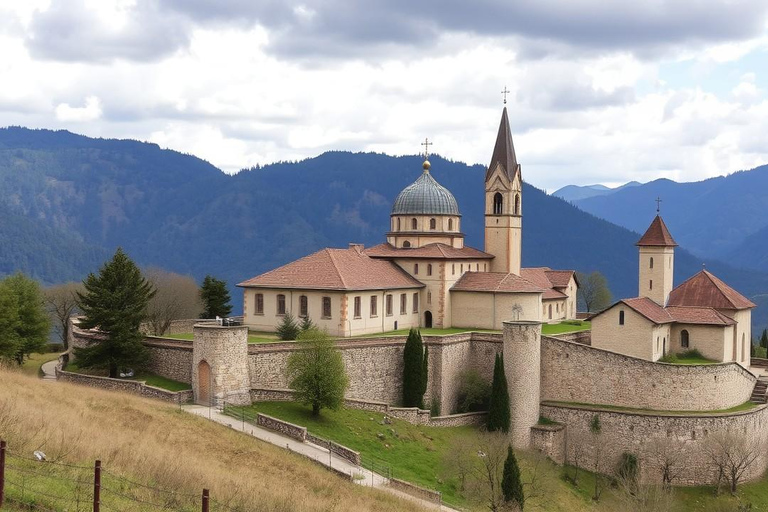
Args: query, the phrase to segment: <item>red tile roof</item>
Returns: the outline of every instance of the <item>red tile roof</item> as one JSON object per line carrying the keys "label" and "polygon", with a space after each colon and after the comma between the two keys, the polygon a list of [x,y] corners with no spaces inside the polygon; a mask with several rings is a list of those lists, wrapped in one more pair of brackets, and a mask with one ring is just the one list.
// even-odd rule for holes
{"label": "red tile roof", "polygon": [[548,275],[552,272],[548,267],[538,267],[536,268],[521,268],[521,277],[532,283],[538,287],[544,290],[542,298],[545,300],[550,299],[559,299],[566,298],[567,295],[555,289],[553,284]]}
{"label": "red tile roof", "polygon": [[675,288],[669,293],[668,306],[691,306],[710,307],[720,309],[747,309],[755,307],[756,305],[712,274],[706,270],[702,270]]}
{"label": "red tile roof", "polygon": [[678,245],[673,239],[662,218],[658,215],[657,215],[645,233],[636,244],[638,246],[652,246],[673,247]]}
{"label": "red tile roof", "polygon": [[623,303],[635,311],[649,320],[657,324],[673,323],[673,319],[669,313],[661,306],[651,299],[646,297],[637,297],[635,298],[623,299],[618,302]]}
{"label": "red tile roof", "polygon": [[365,250],[365,254],[373,258],[409,258],[432,259],[491,259],[495,256],[470,247],[464,247],[460,249],[441,243],[434,243],[416,248],[398,248],[388,243],[383,243]]}
{"label": "red tile roof", "polygon": [[571,270],[551,270],[547,269],[546,274],[549,280],[554,288],[565,288],[569,285],[571,277],[575,277],[575,271]]}
{"label": "red tile roof", "polygon": [[335,290],[374,290],[408,288],[420,288],[425,286],[392,262],[370,258],[367,254],[353,247],[347,249],[337,249],[327,248],[238,284],[241,287]]}
{"label": "red tile roof", "polygon": [[734,325],[737,323],[732,319],[712,308],[706,307],[681,307],[674,306],[665,308],[675,322],[686,324],[715,325]]}
{"label": "red tile roof", "polygon": [[545,291],[544,289],[519,276],[512,274],[493,272],[466,272],[461,277],[451,288],[451,291],[464,291],[485,292],[508,293],[541,293]]}

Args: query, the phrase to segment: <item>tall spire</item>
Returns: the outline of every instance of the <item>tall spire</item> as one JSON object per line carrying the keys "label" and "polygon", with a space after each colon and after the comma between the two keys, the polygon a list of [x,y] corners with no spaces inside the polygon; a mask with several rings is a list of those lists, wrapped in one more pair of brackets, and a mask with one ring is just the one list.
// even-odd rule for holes
{"label": "tall spire", "polygon": [[504,172],[510,181],[513,180],[515,175],[519,173],[519,166],[517,162],[509,124],[506,105],[503,111],[496,141],[491,161],[486,174],[487,181],[498,164],[502,167],[502,172]]}

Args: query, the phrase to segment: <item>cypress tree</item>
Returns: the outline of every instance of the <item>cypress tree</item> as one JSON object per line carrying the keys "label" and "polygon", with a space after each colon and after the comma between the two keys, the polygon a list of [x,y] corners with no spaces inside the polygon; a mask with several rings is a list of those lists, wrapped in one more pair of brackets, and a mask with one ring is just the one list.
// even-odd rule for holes
{"label": "cypress tree", "polygon": [[760,346],[767,349],[768,351],[768,330],[764,329],[761,336],[760,341]]}
{"label": "cypress tree", "polygon": [[504,464],[502,481],[501,484],[504,501],[508,503],[511,502],[515,503],[520,511],[523,511],[524,499],[523,487],[522,485],[520,471],[512,446],[508,446],[508,454]]}
{"label": "cypress tree", "polygon": [[507,433],[510,427],[510,413],[509,396],[506,377],[504,371],[503,360],[501,354],[497,354],[495,361],[493,378],[489,409],[487,431],[500,431]]}
{"label": "cypress tree", "polygon": [[422,408],[424,407],[423,398],[426,392],[428,385],[428,348],[425,344],[423,354],[421,374],[421,380],[422,384],[420,389],[421,395]]}
{"label": "cypress tree", "polygon": [[104,338],[85,348],[76,348],[74,353],[81,368],[108,368],[110,377],[117,377],[121,368],[141,369],[148,358],[148,353],[142,342],[143,337],[139,330],[141,322],[145,320],[149,301],[156,293],[151,284],[145,280],[136,264],[119,247],[113,258],[100,269],[98,276],[91,273],[83,283],[85,292],[77,294],[80,308],[83,313],[79,326],[84,329],[98,328]]}
{"label": "cypress tree", "polygon": [[403,356],[403,407],[421,407],[423,398],[422,385],[423,346],[420,333],[411,327],[405,346]]}

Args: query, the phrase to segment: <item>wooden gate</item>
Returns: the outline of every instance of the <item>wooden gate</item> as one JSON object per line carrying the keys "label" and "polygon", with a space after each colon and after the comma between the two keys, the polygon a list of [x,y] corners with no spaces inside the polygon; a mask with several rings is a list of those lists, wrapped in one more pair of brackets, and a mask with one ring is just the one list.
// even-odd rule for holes
{"label": "wooden gate", "polygon": [[210,405],[211,399],[211,373],[209,364],[205,361],[201,361],[198,366],[198,389],[197,404]]}

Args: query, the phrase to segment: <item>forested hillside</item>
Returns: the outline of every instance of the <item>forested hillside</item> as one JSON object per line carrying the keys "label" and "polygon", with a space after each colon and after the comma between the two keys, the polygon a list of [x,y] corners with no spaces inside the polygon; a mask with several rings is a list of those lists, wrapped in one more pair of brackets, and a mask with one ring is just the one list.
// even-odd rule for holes
{"label": "forested hillside", "polygon": [[[391,157],[383,154],[331,152],[300,162],[280,163],[227,175],[202,160],[142,142],[92,139],[65,132],[11,128],[0,131],[0,274],[21,270],[48,283],[79,279],[96,268],[120,244],[140,265],[156,265],[201,279],[207,272],[227,280],[231,285],[325,246],[345,247],[350,241],[372,245],[384,241],[391,205],[397,193],[422,173],[420,157]],[[634,245],[639,235],[583,212],[563,200],[526,185],[523,198],[523,261],[526,266],[545,265],[584,271],[601,270],[608,278],[615,296],[636,295],[637,255]],[[483,169],[432,156],[432,175],[456,195],[468,244],[483,249]],[[707,267],[748,296],[768,293],[768,274],[738,270],[713,261]],[[677,283],[700,269],[703,262],[685,251],[683,242],[676,261]],[[636,209],[637,223],[643,230],[653,218],[653,208]],[[686,229],[672,219],[666,221],[680,242]],[[240,301],[241,294],[235,290],[233,297]]]}

